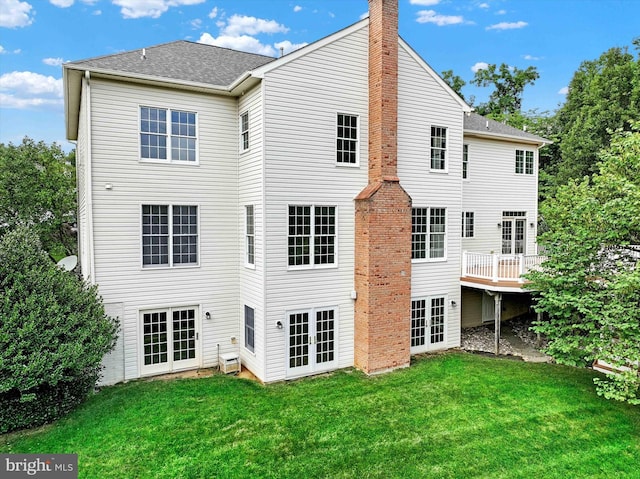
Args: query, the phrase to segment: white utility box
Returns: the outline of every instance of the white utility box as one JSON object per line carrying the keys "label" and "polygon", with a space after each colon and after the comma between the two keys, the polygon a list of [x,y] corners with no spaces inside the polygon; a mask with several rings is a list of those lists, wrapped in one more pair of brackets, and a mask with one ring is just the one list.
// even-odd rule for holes
{"label": "white utility box", "polygon": [[240,373],[241,367],[239,356],[237,353],[226,353],[220,355],[219,360],[219,365],[220,371],[226,374],[235,373]]}

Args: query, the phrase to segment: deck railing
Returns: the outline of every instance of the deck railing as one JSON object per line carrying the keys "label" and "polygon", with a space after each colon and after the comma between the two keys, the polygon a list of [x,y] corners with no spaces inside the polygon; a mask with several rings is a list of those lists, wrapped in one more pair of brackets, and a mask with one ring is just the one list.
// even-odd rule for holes
{"label": "deck railing", "polygon": [[513,281],[524,283],[523,275],[533,269],[537,268],[545,260],[544,256],[519,254],[515,255],[491,254],[467,252],[463,252],[462,263],[462,277],[471,277],[489,280],[493,282],[504,281]]}

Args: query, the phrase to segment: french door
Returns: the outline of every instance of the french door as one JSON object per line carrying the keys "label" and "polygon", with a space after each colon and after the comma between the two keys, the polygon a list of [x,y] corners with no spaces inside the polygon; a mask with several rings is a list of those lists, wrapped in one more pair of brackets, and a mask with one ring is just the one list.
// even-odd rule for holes
{"label": "french door", "polygon": [[503,218],[502,223],[502,254],[525,254],[525,244],[526,218]]}
{"label": "french door", "polygon": [[288,313],[287,329],[288,333],[287,346],[288,355],[287,362],[288,375],[292,376],[308,374],[319,371],[329,370],[336,367],[337,361],[337,340],[336,333],[337,309],[313,309]]}
{"label": "french door", "polygon": [[415,354],[435,349],[443,348],[445,341],[446,313],[445,303],[447,299],[443,296],[412,300],[411,315],[411,353]]}
{"label": "french door", "polygon": [[199,366],[198,339],[199,339],[196,308],[173,308],[141,312],[142,330],[142,374],[150,374],[175,371]]}

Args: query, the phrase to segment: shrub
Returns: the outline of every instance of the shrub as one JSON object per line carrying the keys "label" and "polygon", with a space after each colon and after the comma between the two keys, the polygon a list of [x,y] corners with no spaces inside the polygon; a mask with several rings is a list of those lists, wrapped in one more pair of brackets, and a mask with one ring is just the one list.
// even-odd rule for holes
{"label": "shrub", "polygon": [[37,235],[25,227],[19,227],[4,236],[0,242],[0,433],[40,425],[58,418],[72,409],[85,399],[98,379],[103,356],[114,348],[118,321],[107,316],[95,286],[90,286],[73,274],[58,267],[42,249]]}

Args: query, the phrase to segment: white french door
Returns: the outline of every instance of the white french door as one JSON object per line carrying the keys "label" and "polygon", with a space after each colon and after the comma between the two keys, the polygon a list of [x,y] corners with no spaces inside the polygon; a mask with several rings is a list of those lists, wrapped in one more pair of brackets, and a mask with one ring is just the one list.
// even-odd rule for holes
{"label": "white french door", "polygon": [[314,309],[288,313],[287,322],[287,349],[288,353],[287,364],[288,376],[294,376],[308,374],[315,372],[328,370],[336,367],[337,361],[337,337],[336,333],[337,317],[337,309]]}
{"label": "white french door", "polygon": [[502,223],[502,254],[525,254],[525,244],[526,218],[503,218]]}
{"label": "white french door", "polygon": [[197,308],[175,308],[147,311],[141,312],[142,330],[142,374],[160,373],[191,368],[199,366],[199,361]]}
{"label": "white french door", "polygon": [[446,299],[443,295],[421,299],[412,300],[411,315],[411,353],[415,354],[431,350],[443,348],[445,343],[446,313]]}

